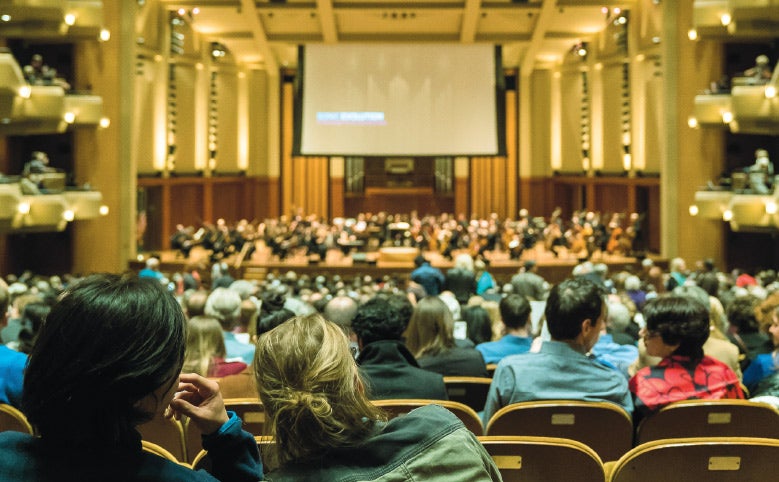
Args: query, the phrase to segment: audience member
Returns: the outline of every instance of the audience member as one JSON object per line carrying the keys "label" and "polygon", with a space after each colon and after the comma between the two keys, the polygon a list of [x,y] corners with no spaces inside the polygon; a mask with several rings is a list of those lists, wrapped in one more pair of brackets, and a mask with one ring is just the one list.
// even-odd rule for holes
{"label": "audience member", "polygon": [[403,334],[407,326],[407,321],[396,307],[392,306],[388,300],[375,297],[359,307],[352,323],[352,327],[358,338],[360,352],[357,362],[368,386],[368,392],[373,399],[423,398],[428,399],[448,399],[442,376],[420,368],[415,358],[401,340]]}
{"label": "audience member", "polygon": [[254,345],[240,342],[232,331],[237,325],[240,314],[241,299],[239,294],[227,288],[220,287],[213,290],[207,299],[204,311],[206,316],[214,318],[221,324],[226,350],[226,357],[229,362],[235,359],[240,359],[247,364],[251,364],[253,360],[255,349]]}
{"label": "audience member", "polygon": [[670,292],[671,291],[678,286],[682,286],[685,284],[687,277],[687,270],[685,260],[678,257],[672,259],[669,263],[669,276],[665,283],[665,290]]}
{"label": "audience member", "polygon": [[756,312],[760,300],[752,296],[748,296],[735,299],[728,307],[727,313],[730,329],[727,335],[729,340],[738,347],[739,353],[744,356],[740,364],[743,373],[758,354],[769,353],[773,350],[773,344],[767,334],[760,331],[760,325],[756,316]]}
{"label": "audience member", "polygon": [[728,366],[712,357],[705,355],[703,346],[710,333],[710,325],[708,309],[696,299],[669,294],[648,302],[645,308],[646,326],[641,333],[649,355],[662,359],[657,365],[642,368],[630,379],[630,388],[635,404],[634,422],[672,402],[690,399],[702,399],[745,398],[737,376]]}
{"label": "audience member", "polygon": [[441,271],[437,268],[432,267],[429,261],[424,256],[420,255],[415,258],[414,262],[416,267],[411,273],[410,278],[413,282],[417,283],[424,288],[426,296],[436,296],[440,293],[444,286],[445,278]]}
{"label": "audience member", "polygon": [[[360,376],[349,351],[346,337],[339,327],[316,314],[295,318],[268,333],[259,340],[255,365],[260,395],[277,442],[273,447],[280,467],[267,475],[269,479],[277,482],[308,480],[328,481],[341,480],[379,481],[390,480],[445,481],[462,480],[481,482],[502,480],[495,464],[472,433],[451,413],[437,405],[429,405],[387,422],[384,414],[369,402]],[[361,335],[366,314],[359,311],[354,321],[355,328]]]}
{"label": "audience member", "polygon": [[492,323],[488,312],[483,307],[476,305],[464,307],[461,312],[463,319],[467,325],[467,337],[476,345],[492,340]]}
{"label": "audience member", "polygon": [[476,279],[476,295],[492,294],[497,290],[498,285],[495,279],[488,270],[488,262],[481,258],[479,258],[474,261],[474,267]]}
{"label": "audience member", "polygon": [[629,368],[636,360],[638,356],[638,348],[633,344],[622,344],[615,341],[610,331],[615,329],[614,327],[624,335],[624,329],[629,322],[629,318],[625,316],[628,312],[626,307],[619,303],[607,303],[607,319],[603,329],[596,343],[591,350],[591,354],[595,356],[598,361],[605,365],[615,369],[625,376],[627,380],[630,377],[629,372]]}
{"label": "audience member", "polygon": [[248,365],[241,361],[225,362],[226,352],[221,326],[216,319],[204,316],[198,316],[190,319],[187,324],[187,332],[186,349],[183,367],[183,372],[192,372],[204,377],[221,377],[238,373],[246,369]]}
{"label": "audience member", "polygon": [[544,314],[552,340],[543,342],[538,353],[528,353],[506,357],[499,363],[493,378],[483,416],[484,426],[498,409],[513,403],[536,400],[576,400],[607,401],[620,406],[631,414],[633,406],[626,379],[617,372],[601,364],[587,355],[597,341],[605,325],[606,309],[602,291],[597,285],[585,278],[565,280],[551,289]]}
{"label": "audience member", "polygon": [[141,278],[150,278],[161,282],[166,278],[160,271],[160,259],[156,257],[149,257],[145,263],[145,268],[141,270],[138,275]]}
{"label": "audience member", "polygon": [[357,341],[357,337],[352,328],[352,321],[356,315],[358,306],[355,300],[347,296],[336,296],[325,305],[323,313],[326,319],[333,322],[340,327],[349,340],[350,351],[355,359],[359,353],[359,346]]}
{"label": "audience member", "polygon": [[[27,361],[27,355],[13,350],[3,345],[0,345],[0,403],[10,404],[20,409],[23,383],[23,374]],[[0,321],[5,322],[7,318],[9,300],[10,300],[8,291],[3,282],[0,286]]]}
{"label": "audience member", "polygon": [[[99,480],[152,481],[255,481],[262,478],[262,467],[254,438],[241,430],[241,419],[225,411],[217,383],[195,375],[179,375],[184,360],[186,320],[176,300],[157,283],[126,275],[92,275],[70,288],[52,309],[31,354],[24,381],[23,410],[39,437],[11,431],[0,433],[0,480],[73,481]],[[142,450],[141,437],[135,427],[165,412],[178,416],[185,415],[205,434],[203,444],[213,461],[212,476],[204,472],[194,472],[189,468]]]}
{"label": "audience member", "polygon": [[642,311],[647,299],[647,294],[641,287],[641,282],[638,276],[630,275],[625,280],[624,287],[627,294],[634,304],[639,312]]}
{"label": "audience member", "polygon": [[521,295],[529,300],[536,301],[542,301],[546,299],[548,292],[548,284],[541,276],[537,274],[537,262],[528,259],[520,270],[511,280],[511,284],[513,287],[513,293]]}
{"label": "audience member", "polygon": [[185,292],[183,299],[183,307],[185,314],[189,317],[201,316],[205,314],[205,307],[209,294],[206,290],[199,289],[196,290]]}
{"label": "audience member", "polygon": [[763,380],[774,375],[779,368],[779,308],[776,308],[772,315],[772,321],[768,329],[774,349],[772,352],[757,355],[744,373],[744,377],[743,381],[749,390],[755,394],[764,392],[766,389],[758,386]]}
{"label": "audience member", "polygon": [[505,333],[501,339],[494,341],[482,343],[476,346],[476,350],[480,351],[486,363],[497,363],[506,356],[524,353],[530,350],[532,339],[529,328],[531,307],[525,296],[518,294],[510,294],[500,301],[499,306],[501,318],[505,327]]}
{"label": "audience member", "polygon": [[464,253],[456,256],[454,260],[454,266],[446,272],[444,285],[444,289],[452,292],[461,305],[467,304],[468,300],[476,291],[476,279],[474,269],[474,262],[470,254]]}
{"label": "audience member", "polygon": [[447,376],[464,376],[487,377],[486,365],[480,352],[472,348],[456,346],[453,333],[454,323],[452,315],[445,303],[436,297],[426,297],[417,304],[406,331],[406,345],[416,359],[420,367]]}
{"label": "audience member", "polygon": [[610,335],[613,342],[623,345],[630,345],[635,346],[637,341],[627,330],[632,324],[629,308],[622,303],[614,302],[608,304],[607,327],[607,333]]}

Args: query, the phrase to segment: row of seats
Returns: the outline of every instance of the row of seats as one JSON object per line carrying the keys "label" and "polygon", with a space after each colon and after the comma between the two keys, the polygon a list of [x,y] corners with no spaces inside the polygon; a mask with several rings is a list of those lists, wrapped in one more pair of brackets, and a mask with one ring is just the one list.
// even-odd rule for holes
{"label": "row of seats", "polygon": [[[708,437],[658,440],[646,443],[632,449],[616,461],[603,463],[597,453],[581,442],[564,438],[521,436],[479,436],[479,440],[496,463],[504,482],[643,482],[663,480],[726,482],[757,480],[770,480],[775,474],[775,466],[779,451],[779,440],[753,437]],[[273,463],[267,463],[268,447],[274,443],[270,436],[255,437],[267,471],[275,468]],[[212,463],[204,450],[197,456],[192,465],[194,469],[210,471]]]}
{"label": "row of seats", "polygon": [[[386,400],[374,402],[395,417],[428,403],[437,403],[453,411],[478,437],[500,469],[504,481],[553,481],[560,480],[629,482],[643,480],[700,480],[724,481],[764,480],[771,475],[779,453],[779,411],[768,405],[739,400],[677,402],[646,419],[644,435],[639,437],[635,448],[618,425],[614,410],[609,403],[554,401],[517,403],[504,409],[509,415],[490,422],[486,436],[480,435],[480,420],[472,409],[456,402],[428,400]],[[205,470],[210,469],[210,460],[200,444],[200,434],[192,426],[165,419],[151,421],[142,428],[144,449],[182,464]],[[265,414],[261,403],[255,399],[227,399],[226,405],[243,417],[245,429],[255,434],[266,467],[271,470],[275,465],[267,449],[274,441],[266,432]],[[33,433],[22,412],[7,405],[0,405],[0,431],[11,430]]]}

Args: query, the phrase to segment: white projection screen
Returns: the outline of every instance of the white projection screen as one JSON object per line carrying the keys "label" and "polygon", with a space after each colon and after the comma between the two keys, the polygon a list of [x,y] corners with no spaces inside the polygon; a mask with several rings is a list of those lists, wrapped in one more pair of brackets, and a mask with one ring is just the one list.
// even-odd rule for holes
{"label": "white projection screen", "polygon": [[303,155],[387,156],[394,155],[431,156],[462,155],[496,155],[503,151],[499,125],[503,121],[497,93],[503,82],[499,51],[494,45],[420,44],[318,45],[306,45],[302,52],[302,85],[298,85],[296,153]]}

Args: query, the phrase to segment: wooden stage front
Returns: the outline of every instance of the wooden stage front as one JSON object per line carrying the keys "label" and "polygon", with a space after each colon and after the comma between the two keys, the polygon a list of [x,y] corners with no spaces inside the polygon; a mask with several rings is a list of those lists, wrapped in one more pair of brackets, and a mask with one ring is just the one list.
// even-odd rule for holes
{"label": "wooden stage front", "polygon": [[[357,276],[369,275],[375,279],[388,275],[401,280],[407,279],[414,268],[413,258],[416,253],[402,253],[397,256],[383,252],[354,253],[347,255],[336,249],[330,250],[324,260],[311,260],[303,254],[290,257],[282,261],[270,254],[268,249],[259,245],[252,257],[239,263],[236,256],[229,257],[223,260],[230,266],[232,276],[236,279],[262,280],[270,273],[278,275],[291,271],[313,277],[321,275],[329,277],[338,275],[347,280]],[[510,260],[507,253],[487,253],[491,263],[488,270],[500,284],[509,282],[527,260],[534,260],[538,267],[537,273],[551,283],[556,283],[570,277],[573,269],[580,261],[575,255],[563,253],[558,257],[540,248],[523,254],[521,260]],[[160,257],[162,272],[168,274],[197,268],[206,282],[210,279],[211,264],[208,251],[194,249],[188,259],[171,250],[160,252],[146,252],[139,255],[138,259],[128,261],[128,268],[136,272],[143,268],[147,258],[153,256]],[[590,260],[594,263],[606,263],[611,274],[624,270],[635,272],[640,270],[640,258],[606,254],[602,256],[596,255]],[[453,266],[453,262],[444,258],[437,252],[426,252],[425,255],[432,265],[445,271]],[[660,267],[667,269],[667,260],[654,256],[649,256]]]}

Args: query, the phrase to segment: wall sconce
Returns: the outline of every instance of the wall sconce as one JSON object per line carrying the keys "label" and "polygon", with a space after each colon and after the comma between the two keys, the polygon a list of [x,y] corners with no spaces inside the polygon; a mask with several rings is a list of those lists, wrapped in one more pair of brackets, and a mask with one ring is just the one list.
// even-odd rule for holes
{"label": "wall sconce", "polygon": [[75,218],[75,214],[73,210],[68,209],[68,210],[63,211],[63,212],[62,216],[64,220],[68,222],[72,222]]}
{"label": "wall sconce", "polygon": [[8,14],[2,14],[4,15],[0,15],[0,21],[5,22],[10,22],[12,18],[12,16]]}
{"label": "wall sconce", "polygon": [[765,210],[766,214],[773,215],[777,213],[777,206],[776,201],[772,200],[765,203]]}
{"label": "wall sconce", "polygon": [[732,16],[728,13],[722,13],[720,17],[721,24],[726,27],[730,24],[732,20]]}
{"label": "wall sconce", "polygon": [[20,97],[24,98],[25,99],[29,99],[31,95],[31,87],[27,85],[20,87],[18,92]]}
{"label": "wall sconce", "polygon": [[76,115],[72,112],[66,112],[63,116],[63,120],[68,124],[73,124],[75,120]]}
{"label": "wall sconce", "polygon": [[687,33],[688,37],[689,40],[694,41],[698,39],[698,34],[696,29],[693,28],[687,31],[689,32]]}
{"label": "wall sconce", "polygon": [[734,118],[732,112],[728,111],[726,111],[722,113],[722,117],[723,123],[728,124],[732,123]]}
{"label": "wall sconce", "polygon": [[73,26],[74,25],[76,20],[76,16],[71,13],[69,13],[64,16],[64,23],[69,26]]}
{"label": "wall sconce", "polygon": [[24,215],[26,215],[30,213],[31,206],[30,203],[26,202],[20,202],[17,206],[17,210],[19,214]]}
{"label": "wall sconce", "polygon": [[765,96],[767,99],[771,99],[777,96],[777,90],[775,86],[771,85],[768,86],[766,86],[765,91]]}
{"label": "wall sconce", "polygon": [[99,209],[99,214],[103,216],[104,216],[108,215],[109,211],[109,207],[106,205],[101,205]]}
{"label": "wall sconce", "polygon": [[211,52],[211,56],[214,61],[216,61],[226,56],[227,52],[227,48],[222,44],[218,42],[212,42],[210,46]]}
{"label": "wall sconce", "polygon": [[100,33],[99,34],[99,40],[103,42],[105,42],[109,41],[111,37],[111,32],[107,29],[101,29]]}
{"label": "wall sconce", "polygon": [[586,59],[586,58],[588,54],[588,43],[584,42],[577,42],[579,43],[575,44],[571,50],[574,54],[584,59]]}
{"label": "wall sconce", "polygon": [[699,209],[697,205],[694,204],[689,206],[689,214],[692,216],[697,216],[699,213]]}
{"label": "wall sconce", "polygon": [[723,211],[722,216],[723,221],[727,222],[731,221],[733,217],[733,212],[729,209],[725,209],[727,210]]}
{"label": "wall sconce", "polygon": [[688,127],[693,129],[698,127],[698,125],[699,125],[696,117],[692,116],[689,116],[687,122]]}
{"label": "wall sconce", "polygon": [[111,122],[109,118],[107,117],[102,117],[99,122],[99,126],[104,129],[109,127]]}

